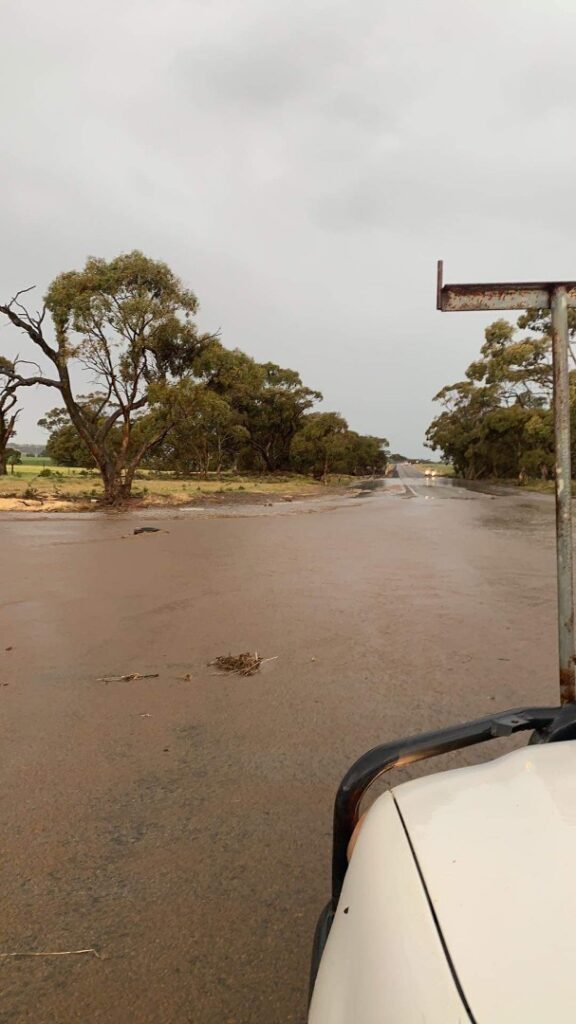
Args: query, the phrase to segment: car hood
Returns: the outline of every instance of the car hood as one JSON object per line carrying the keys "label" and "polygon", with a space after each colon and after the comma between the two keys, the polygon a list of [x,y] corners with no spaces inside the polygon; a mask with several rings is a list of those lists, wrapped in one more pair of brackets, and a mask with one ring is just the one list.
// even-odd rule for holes
{"label": "car hood", "polygon": [[576,1014],[576,740],[553,744],[527,747],[485,764],[446,772],[400,785],[392,793],[403,823],[462,998],[476,1024],[505,1024],[551,1020],[558,1024],[573,1024]]}

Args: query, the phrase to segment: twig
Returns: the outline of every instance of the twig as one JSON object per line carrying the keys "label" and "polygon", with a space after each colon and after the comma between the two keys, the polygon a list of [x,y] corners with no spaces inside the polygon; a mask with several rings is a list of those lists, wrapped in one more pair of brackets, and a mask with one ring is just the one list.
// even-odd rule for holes
{"label": "twig", "polygon": [[106,683],[120,681],[133,681],[151,678],[158,678],[160,673],[141,674],[137,672],[133,673],[118,676],[100,677],[96,681],[101,681]]}
{"label": "twig", "polygon": [[0,953],[0,958],[36,957],[43,957],[62,956],[86,954],[92,954],[99,959],[103,959],[96,949],[92,948],[84,949],[60,951],[32,952],[18,952]]}
{"label": "twig", "polygon": [[27,293],[34,289],[37,286],[33,285],[23,289],[20,289],[10,301],[7,306],[9,307],[18,300],[19,296]]}
{"label": "twig", "polygon": [[35,368],[39,374],[42,372],[39,364],[31,360],[27,360],[23,359],[18,355],[15,359],[13,365],[15,370],[19,363],[23,363],[25,365],[29,365],[35,367]]}

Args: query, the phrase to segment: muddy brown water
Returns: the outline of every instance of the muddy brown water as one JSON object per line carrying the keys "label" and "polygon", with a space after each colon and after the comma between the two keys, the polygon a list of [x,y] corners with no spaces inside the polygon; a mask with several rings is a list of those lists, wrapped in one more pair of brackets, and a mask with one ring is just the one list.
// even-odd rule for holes
{"label": "muddy brown water", "polygon": [[[398,484],[373,496],[290,507],[157,517],[3,517],[1,529],[0,695],[2,728],[2,828],[0,952],[97,949],[100,955],[0,960],[0,1024],[187,1024],[279,1024],[304,1021],[309,955],[315,918],[329,894],[331,805],[337,780],[356,756],[377,742],[524,703],[556,703],[553,503],[523,495],[450,500],[418,487],[407,502]],[[254,649],[269,660],[254,678],[222,677],[206,664],[218,655]],[[99,678],[133,672],[158,673],[158,678],[106,683]],[[145,520],[166,532],[134,536],[132,530]],[[468,764],[483,755],[477,748],[449,761]]]}

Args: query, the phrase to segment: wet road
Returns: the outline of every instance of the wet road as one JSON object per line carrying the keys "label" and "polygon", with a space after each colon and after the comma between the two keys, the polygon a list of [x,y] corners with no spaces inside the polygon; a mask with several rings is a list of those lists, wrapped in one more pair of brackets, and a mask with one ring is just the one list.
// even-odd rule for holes
{"label": "wet road", "polygon": [[[329,892],[330,822],[334,786],[352,759],[379,741],[519,704],[556,702],[553,505],[539,496],[460,493],[461,500],[444,500],[446,485],[429,486],[416,479],[410,501],[403,479],[368,497],[263,510],[164,517],[160,533],[133,537],[134,517],[3,518],[1,532],[0,700],[2,705],[2,832],[0,952],[97,949],[101,955],[1,960],[0,1024],[187,1024],[270,1024],[304,1021],[309,951],[315,918]],[[206,664],[218,655],[250,649],[270,660],[254,678],[220,677]],[[104,683],[98,678],[134,672],[159,674],[157,679]],[[449,763],[469,763],[482,754],[471,749]]]}

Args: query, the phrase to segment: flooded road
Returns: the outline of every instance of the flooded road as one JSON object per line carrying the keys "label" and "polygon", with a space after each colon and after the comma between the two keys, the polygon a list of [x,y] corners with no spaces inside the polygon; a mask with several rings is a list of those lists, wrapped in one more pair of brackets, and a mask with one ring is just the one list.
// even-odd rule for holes
{"label": "flooded road", "polygon": [[[354,758],[376,742],[521,704],[556,703],[553,503],[539,496],[465,493],[445,501],[445,485],[429,486],[416,479],[410,501],[402,479],[364,497],[265,509],[144,517],[163,532],[133,536],[142,516],[7,517],[2,520],[0,652],[2,775],[0,798],[3,838],[0,952],[55,951],[95,948],[100,955],[1,960],[0,1024],[280,1024],[304,1021],[309,954],[315,918],[329,894],[331,805],[337,781]],[[223,677],[207,664],[219,655],[253,649],[269,659],[254,678]],[[158,672],[157,678],[103,683],[103,677]],[[470,763],[482,753],[472,748],[448,763]]]}

